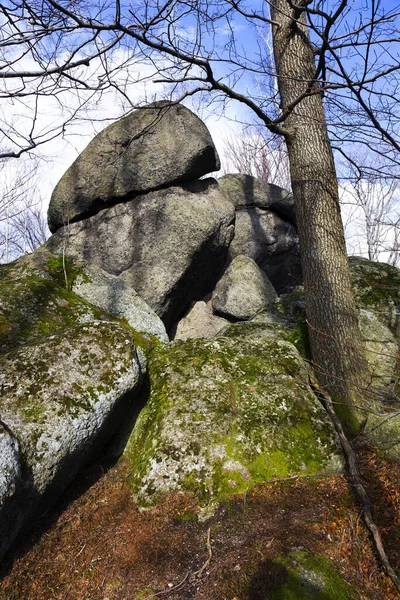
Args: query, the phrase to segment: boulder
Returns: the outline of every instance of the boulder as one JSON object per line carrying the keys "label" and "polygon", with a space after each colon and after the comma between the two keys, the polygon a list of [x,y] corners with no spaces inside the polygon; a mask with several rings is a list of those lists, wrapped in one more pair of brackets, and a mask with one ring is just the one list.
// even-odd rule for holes
{"label": "boulder", "polygon": [[235,173],[237,174],[228,174],[218,179],[219,184],[221,188],[227,195],[236,208],[250,207],[267,208],[271,209],[284,219],[295,225],[295,219],[294,200],[292,194],[288,191],[276,185],[267,183],[253,176]]}
{"label": "boulder", "polygon": [[96,454],[116,432],[133,401],[140,384],[140,371],[132,334],[119,324],[96,321],[68,328],[20,347],[3,355],[0,360],[0,416],[2,427],[0,433],[2,474],[0,481],[0,528],[1,532],[0,555],[4,554],[24,526],[54,502],[84,464]]}
{"label": "boulder", "polygon": [[298,550],[295,550],[263,563],[262,581],[266,582],[268,597],[274,600],[357,600],[360,596],[359,590],[351,586],[335,567],[333,561],[329,557]]}
{"label": "boulder", "polygon": [[349,263],[352,283],[357,303],[360,307],[373,311],[381,321],[390,328],[395,337],[400,341],[400,269],[385,263],[374,262],[360,257],[349,257]]}
{"label": "boulder", "polygon": [[249,207],[236,210],[235,235],[230,247],[230,255],[232,259],[240,255],[246,255],[254,260],[271,281],[278,293],[285,292],[288,287],[293,287],[301,283],[301,272],[299,246],[296,231],[293,225],[283,219],[274,212],[255,207]]}
{"label": "boulder", "polygon": [[239,255],[231,263],[218,283],[212,295],[211,301],[214,313],[232,320],[248,320],[255,316],[257,312],[270,306],[276,301],[277,295],[274,288],[268,278],[251,258],[247,256]]}
{"label": "boulder", "polygon": [[94,138],[67,171],[57,185],[51,199],[48,212],[48,224],[52,232],[63,226],[94,214],[106,207],[152,190],[193,180],[220,168],[219,158],[207,128],[203,122],[187,108],[179,104],[171,105],[162,101],[135,111],[104,129]]}
{"label": "boulder", "polygon": [[[34,343],[38,340],[81,323],[89,323],[95,321],[109,321],[113,318],[102,310],[95,307],[51,279],[49,275],[27,267],[24,260],[19,260],[14,263],[0,266],[0,354],[4,353],[26,344]],[[61,262],[57,256],[58,261],[60,280],[64,275]]]}
{"label": "boulder", "polygon": [[138,197],[133,201],[119,204],[87,219],[60,229],[46,243],[48,250],[61,254],[64,250],[71,256],[84,259],[95,264],[107,272],[120,277],[137,291],[161,318],[168,329],[189,307],[192,301],[199,299],[212,290],[227,260],[228,248],[233,235],[234,221],[233,206],[220,191],[214,179],[205,179],[185,185],[152,192]]}
{"label": "boulder", "polygon": [[[307,368],[293,345],[277,337],[274,328],[254,327],[252,323],[242,322],[239,330],[229,335],[230,328],[214,340],[200,339],[174,342],[152,353],[149,364],[150,378],[152,383],[150,399],[138,418],[125,452],[132,465],[132,490],[137,501],[145,506],[160,500],[159,495],[175,490],[193,491],[206,513],[217,502],[235,493],[244,492],[257,483],[276,477],[338,472],[343,466],[333,427],[323,408],[308,386]],[[251,335],[246,335],[247,325]]]}
{"label": "boulder", "polygon": [[74,293],[91,304],[104,310],[110,315],[119,319],[124,319],[137,332],[153,335],[164,343],[170,341],[161,320],[156,314],[128,283],[117,277],[107,273],[95,265],[83,260],[74,259],[68,256],[61,257],[48,251],[44,247],[31,254],[20,258],[17,264],[27,266],[40,277],[53,280]]}
{"label": "boulder", "polygon": [[189,311],[178,323],[173,339],[178,340],[183,340],[199,338],[212,338],[223,329],[229,325],[229,321],[213,314],[210,304],[203,301],[198,301],[191,307]]}

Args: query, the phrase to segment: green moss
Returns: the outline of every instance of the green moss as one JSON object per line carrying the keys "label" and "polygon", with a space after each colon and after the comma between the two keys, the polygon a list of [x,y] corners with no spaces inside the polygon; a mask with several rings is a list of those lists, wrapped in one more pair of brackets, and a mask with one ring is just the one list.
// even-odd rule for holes
{"label": "green moss", "polygon": [[47,262],[48,273],[53,280],[61,286],[66,288],[67,290],[71,290],[76,279],[79,276],[83,277],[84,281],[90,281],[88,277],[72,258],[67,256],[50,255]]}
{"label": "green moss", "polygon": [[299,322],[289,335],[288,340],[296,347],[300,354],[304,359],[311,359],[311,353],[308,328],[306,322]]}
{"label": "green moss", "polygon": [[[126,320],[114,318],[103,310],[96,307],[66,288],[64,279],[64,286],[51,279],[47,279],[38,275],[35,270],[18,263],[0,266],[0,353],[8,352],[22,345],[40,342],[44,337],[52,335],[81,323],[96,321],[106,321],[117,322],[133,336],[136,347],[141,348],[146,356],[155,347],[161,344],[158,339],[150,334],[140,333],[133,330]],[[55,279],[59,278],[61,282],[62,257],[50,257],[48,259],[50,275]],[[68,259],[69,268],[68,275],[70,283],[81,272],[75,265],[73,261]]]}
{"label": "green moss", "polygon": [[352,588],[335,569],[330,560],[324,557],[303,552],[293,552],[284,558],[273,560],[269,568],[271,581],[279,581],[273,584],[270,594],[271,600],[354,600],[358,597]]}
{"label": "green moss", "polygon": [[175,489],[183,489],[195,493],[203,504],[227,498],[234,493],[244,492],[256,483],[272,478],[296,474],[311,474],[338,470],[340,462],[332,428],[323,410],[307,386],[307,371],[297,351],[290,343],[255,335],[238,339],[221,337],[214,340],[188,340],[157,349],[151,354],[149,365],[151,395],[136,424],[126,450],[132,465],[132,487],[138,500],[145,504],[153,502],[157,493]]}

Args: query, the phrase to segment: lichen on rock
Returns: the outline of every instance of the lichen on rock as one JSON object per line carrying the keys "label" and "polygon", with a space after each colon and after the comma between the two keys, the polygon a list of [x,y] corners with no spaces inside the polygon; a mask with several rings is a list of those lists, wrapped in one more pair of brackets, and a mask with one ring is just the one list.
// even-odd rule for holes
{"label": "lichen on rock", "polygon": [[342,463],[332,426],[323,409],[309,387],[307,370],[295,347],[289,342],[253,332],[251,336],[222,336],[212,340],[199,339],[173,343],[168,347],[155,351],[150,361],[151,396],[139,417],[127,446],[126,453],[132,464],[132,488],[138,501],[143,504],[152,504],[160,494],[175,490],[194,491],[204,509],[234,493],[246,491],[258,482],[278,477],[336,472],[341,469]]}
{"label": "lichen on rock", "polygon": [[0,509],[0,528],[1,532],[0,557],[26,522],[55,499],[73,478],[78,471],[116,432],[134,397],[134,391],[141,385],[140,370],[133,338],[128,329],[118,324],[95,321],[91,323],[77,325],[8,352],[0,359],[0,418],[4,431],[0,431],[0,443],[9,450],[2,457],[3,475],[9,473],[4,481],[0,477]]}
{"label": "lichen on rock", "polygon": [[284,557],[275,559],[269,564],[268,571],[269,578],[273,583],[270,592],[270,600],[354,600],[358,597],[357,593],[339,573],[330,560],[326,557],[301,551],[293,551]]}

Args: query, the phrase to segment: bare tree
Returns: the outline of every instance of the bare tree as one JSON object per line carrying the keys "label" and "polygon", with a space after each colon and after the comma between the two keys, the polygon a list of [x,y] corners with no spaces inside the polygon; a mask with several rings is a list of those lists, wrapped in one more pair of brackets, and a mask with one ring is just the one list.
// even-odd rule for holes
{"label": "bare tree", "polygon": [[291,187],[289,168],[289,163],[286,146],[281,138],[276,138],[265,134],[269,133],[260,128],[253,129],[246,128],[240,137],[232,134],[225,140],[223,157],[222,170],[224,174],[236,172],[253,176],[267,183],[272,183],[290,191]]}
{"label": "bare tree", "polygon": [[373,175],[372,168],[366,173],[360,175],[359,169],[350,164],[349,171],[349,180],[343,185],[341,202],[345,216],[345,228],[351,253],[366,256],[369,260],[387,262],[393,266],[400,265],[400,192],[398,180],[381,176],[379,172],[379,165],[375,165],[376,171]]}
{"label": "bare tree", "polygon": [[8,262],[23,254],[31,252],[44,243],[49,234],[42,208],[42,201],[39,190],[39,182],[36,175],[38,166],[36,160],[25,160],[14,166],[4,159],[0,164],[0,181],[1,185],[0,204],[0,262]]}

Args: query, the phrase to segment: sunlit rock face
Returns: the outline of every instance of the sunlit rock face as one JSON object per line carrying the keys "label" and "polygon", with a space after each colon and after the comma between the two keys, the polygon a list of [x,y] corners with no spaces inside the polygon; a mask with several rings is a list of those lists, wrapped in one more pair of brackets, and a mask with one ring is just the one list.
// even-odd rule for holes
{"label": "sunlit rock face", "polygon": [[63,226],[91,215],[110,205],[152,190],[194,180],[208,173],[218,170],[220,166],[216,150],[207,127],[195,114],[181,104],[170,105],[160,102],[137,110],[107,127],[94,138],[67,171],[54,190],[49,207],[48,218],[49,227],[52,232]]}

